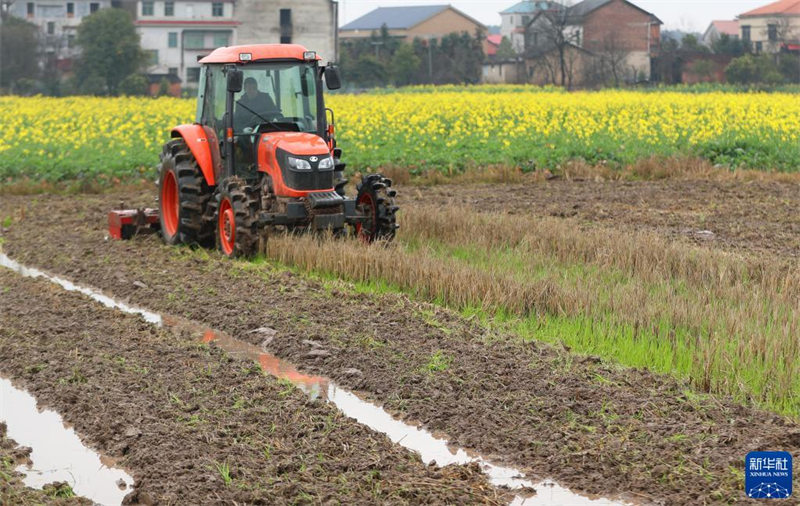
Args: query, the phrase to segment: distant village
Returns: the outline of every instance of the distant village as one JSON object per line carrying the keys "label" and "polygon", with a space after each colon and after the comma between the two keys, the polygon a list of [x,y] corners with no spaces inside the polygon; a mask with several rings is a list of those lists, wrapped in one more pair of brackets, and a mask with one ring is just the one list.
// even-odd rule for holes
{"label": "distant village", "polygon": [[625,0],[586,0],[568,5],[556,1],[524,0],[500,10],[501,25],[489,26],[450,5],[380,7],[339,27],[339,3],[329,0],[157,0],[35,1],[1,0],[4,23],[11,17],[34,24],[38,33],[38,64],[47,74],[68,77],[81,50],[77,42],[77,31],[83,19],[102,9],[126,10],[135,26],[145,58],[143,73],[149,93],[178,95],[197,88],[199,76],[198,58],[221,46],[257,43],[298,43],[316,51],[328,61],[339,62],[350,88],[390,85],[461,82],[468,83],[524,83],[578,88],[666,83],[726,82],[747,71],[745,62],[730,70],[733,60],[744,57],[773,61],[775,74],[788,82],[800,82],[800,1],[780,0],[741,14],[736,19],[713,21],[703,34],[674,34],[664,30],[659,16]]}

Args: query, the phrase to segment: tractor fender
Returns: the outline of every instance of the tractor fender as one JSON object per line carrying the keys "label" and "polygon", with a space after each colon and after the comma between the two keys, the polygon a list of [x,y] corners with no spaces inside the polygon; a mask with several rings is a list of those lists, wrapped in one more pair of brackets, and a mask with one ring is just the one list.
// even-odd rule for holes
{"label": "tractor fender", "polygon": [[219,147],[212,129],[207,129],[198,124],[185,124],[175,127],[171,132],[171,138],[182,137],[186,143],[199,166],[206,182],[210,186],[216,185],[215,175],[217,171],[215,169],[220,162]]}

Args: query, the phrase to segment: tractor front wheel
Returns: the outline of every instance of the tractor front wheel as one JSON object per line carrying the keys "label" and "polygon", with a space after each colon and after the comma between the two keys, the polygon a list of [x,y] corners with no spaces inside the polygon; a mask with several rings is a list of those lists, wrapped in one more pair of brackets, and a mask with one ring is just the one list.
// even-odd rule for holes
{"label": "tractor front wheel", "polygon": [[213,241],[213,229],[202,218],[213,192],[206,183],[197,163],[183,139],[174,139],[165,145],[161,154],[161,162],[159,166],[159,213],[162,236],[165,242],[172,245],[181,243],[207,245]]}
{"label": "tractor front wheel", "polygon": [[233,177],[224,181],[219,185],[221,189],[216,196],[216,230],[217,246],[220,252],[229,257],[251,257],[257,252],[258,244],[258,235],[256,218],[258,207],[258,201],[255,191],[246,185],[243,180]]}
{"label": "tractor front wheel", "polygon": [[360,214],[366,218],[365,223],[358,223],[355,227],[356,235],[365,242],[372,242],[377,240],[390,241],[394,238],[396,230],[399,226],[396,223],[396,212],[398,208],[393,201],[397,191],[390,189],[392,183],[390,179],[384,177],[380,174],[371,174],[363,177],[357,188],[356,207]]}

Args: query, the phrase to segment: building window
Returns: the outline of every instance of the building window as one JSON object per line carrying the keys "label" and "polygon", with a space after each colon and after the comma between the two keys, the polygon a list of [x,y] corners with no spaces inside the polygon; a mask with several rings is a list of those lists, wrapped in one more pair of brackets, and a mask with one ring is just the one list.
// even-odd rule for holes
{"label": "building window", "polygon": [[528,24],[529,20],[529,16],[522,16],[522,25],[524,26]]}
{"label": "building window", "polygon": [[292,32],[291,9],[280,9],[280,43],[284,44],[288,44],[292,42]]}
{"label": "building window", "polygon": [[228,34],[224,33],[218,33],[214,35],[214,48],[227,46],[229,43],[229,38]]}
{"label": "building window", "polygon": [[195,83],[199,82],[200,71],[200,67],[191,67],[187,69],[187,82],[191,83]]}
{"label": "building window", "polygon": [[169,67],[168,70],[168,74],[177,76],[178,72],[178,68],[176,67]]}
{"label": "building window", "polygon": [[757,41],[759,42],[756,42],[755,52],[758,54],[760,54],[762,52],[763,48],[763,44],[761,41]]}
{"label": "building window", "polygon": [[158,64],[158,50],[146,50],[144,51],[145,55],[145,60],[147,64],[153,66]]}
{"label": "building window", "polygon": [[47,22],[47,34],[49,35],[53,35],[55,32],[55,23],[51,21],[52,22]]}
{"label": "building window", "polygon": [[100,7],[100,4],[96,2],[92,2],[91,4],[90,2],[90,13],[94,13],[98,11]]}
{"label": "building window", "polygon": [[217,17],[222,17],[223,15],[223,3],[221,2],[213,2],[212,5],[212,16]]}
{"label": "building window", "polygon": [[174,2],[172,1],[166,1],[164,5],[164,16],[174,16]]}
{"label": "building window", "polygon": [[742,40],[747,43],[749,43],[751,39],[751,28],[749,25],[745,25],[741,27],[742,31]]}
{"label": "building window", "polygon": [[189,49],[205,49],[204,34],[195,32],[193,33],[184,33],[184,48]]}
{"label": "building window", "polygon": [[74,34],[69,34],[67,37],[67,49],[71,49],[75,47],[75,43],[76,37]]}
{"label": "building window", "polygon": [[33,2],[28,2],[27,5],[27,17],[31,18],[34,17],[34,13],[35,5]]}
{"label": "building window", "polygon": [[154,2],[152,1],[143,1],[142,4],[142,16],[150,16],[154,15]]}
{"label": "building window", "polygon": [[768,40],[771,42],[777,42],[778,40],[778,26],[774,24],[769,24],[768,27]]}
{"label": "building window", "polygon": [[168,35],[168,47],[172,48],[176,48],[178,45],[178,33],[176,32],[169,32]]}
{"label": "building window", "polygon": [[74,17],[74,2],[67,2],[67,17],[71,18]]}

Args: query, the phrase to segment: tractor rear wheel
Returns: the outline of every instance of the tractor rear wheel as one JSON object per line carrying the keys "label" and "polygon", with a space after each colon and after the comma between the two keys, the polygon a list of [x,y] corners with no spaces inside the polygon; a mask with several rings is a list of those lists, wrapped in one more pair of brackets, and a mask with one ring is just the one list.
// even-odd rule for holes
{"label": "tractor rear wheel", "polygon": [[364,242],[372,242],[378,240],[390,241],[394,238],[396,230],[399,226],[396,223],[396,212],[398,208],[393,201],[397,191],[390,189],[392,183],[390,179],[384,177],[380,174],[371,174],[363,177],[361,182],[357,186],[356,209],[368,219],[363,223],[358,223],[355,228],[356,233]]}
{"label": "tractor rear wheel", "polygon": [[159,213],[162,237],[167,244],[199,244],[205,246],[209,245],[213,239],[213,227],[202,219],[212,195],[212,190],[207,184],[194,157],[183,139],[177,138],[165,144],[160,156],[161,160],[159,167]]}
{"label": "tractor rear wheel", "polygon": [[245,184],[243,180],[237,177],[232,177],[220,183],[215,202],[216,212],[216,230],[217,246],[220,252],[229,257],[251,257],[257,252],[258,246],[257,214],[259,202],[256,191]]}

